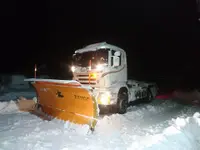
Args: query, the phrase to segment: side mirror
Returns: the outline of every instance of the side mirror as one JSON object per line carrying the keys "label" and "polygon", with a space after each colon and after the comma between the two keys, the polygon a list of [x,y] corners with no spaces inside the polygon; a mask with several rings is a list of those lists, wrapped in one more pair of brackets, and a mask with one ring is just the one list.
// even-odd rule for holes
{"label": "side mirror", "polygon": [[114,54],[114,56],[118,56],[119,58],[120,54],[121,56],[120,51],[116,51]]}
{"label": "side mirror", "polygon": [[113,56],[113,67],[116,67],[120,65],[120,60],[118,56]]}

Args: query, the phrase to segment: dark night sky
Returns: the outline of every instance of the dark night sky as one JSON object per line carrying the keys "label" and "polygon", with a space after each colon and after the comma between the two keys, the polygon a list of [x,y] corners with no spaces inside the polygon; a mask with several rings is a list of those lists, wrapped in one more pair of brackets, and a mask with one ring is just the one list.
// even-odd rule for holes
{"label": "dark night sky", "polygon": [[69,57],[74,50],[88,44],[105,41],[112,44],[119,46],[127,51],[129,60],[129,74],[137,79],[154,80],[159,80],[163,79],[176,81],[178,77],[184,80],[190,80],[199,74],[199,51],[199,25],[197,21],[196,0],[150,0],[128,0],[124,1],[120,0],[110,1],[106,0],[98,1],[55,1],[49,0],[47,1],[6,1],[6,3],[2,4],[1,17],[1,72],[30,72],[35,63],[40,64],[47,63],[51,71],[55,72],[54,68],[60,67],[60,62],[65,63],[69,63]]}

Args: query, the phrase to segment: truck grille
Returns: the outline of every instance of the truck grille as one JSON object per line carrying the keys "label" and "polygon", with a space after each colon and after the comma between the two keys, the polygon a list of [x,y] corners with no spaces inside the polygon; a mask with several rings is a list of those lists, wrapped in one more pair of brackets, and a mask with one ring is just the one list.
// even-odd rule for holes
{"label": "truck grille", "polygon": [[96,79],[92,78],[91,77],[89,81],[89,74],[85,74],[87,75],[77,75],[78,82],[80,82],[82,84],[88,84],[95,85],[96,83]]}

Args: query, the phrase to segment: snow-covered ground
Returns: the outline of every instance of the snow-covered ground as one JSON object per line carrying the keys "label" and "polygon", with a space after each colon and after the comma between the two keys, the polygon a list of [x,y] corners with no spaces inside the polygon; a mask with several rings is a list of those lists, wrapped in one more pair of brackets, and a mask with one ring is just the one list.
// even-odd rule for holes
{"label": "snow-covered ground", "polygon": [[75,149],[94,150],[110,149],[121,150],[149,150],[151,149],[156,150],[160,149],[165,150],[196,150],[200,149],[200,113],[200,107],[182,105],[169,100],[155,100],[149,104],[141,104],[129,108],[127,113],[123,115],[116,114],[101,116],[94,132],[90,132],[87,126],[82,126],[57,120],[45,121],[38,117],[27,112],[20,112],[14,101],[19,96],[29,97],[34,96],[34,91],[28,90],[13,92],[15,91],[3,93],[0,97],[0,150],[68,150]]}

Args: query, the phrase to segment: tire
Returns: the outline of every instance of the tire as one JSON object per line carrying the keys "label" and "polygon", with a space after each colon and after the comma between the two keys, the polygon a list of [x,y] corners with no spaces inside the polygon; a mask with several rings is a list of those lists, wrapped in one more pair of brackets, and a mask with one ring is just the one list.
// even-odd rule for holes
{"label": "tire", "polygon": [[146,102],[152,102],[153,98],[153,96],[149,88],[147,90],[147,95]]}
{"label": "tire", "polygon": [[128,104],[128,93],[125,91],[123,91],[119,93],[118,98],[118,113],[121,114],[125,114],[127,112]]}

